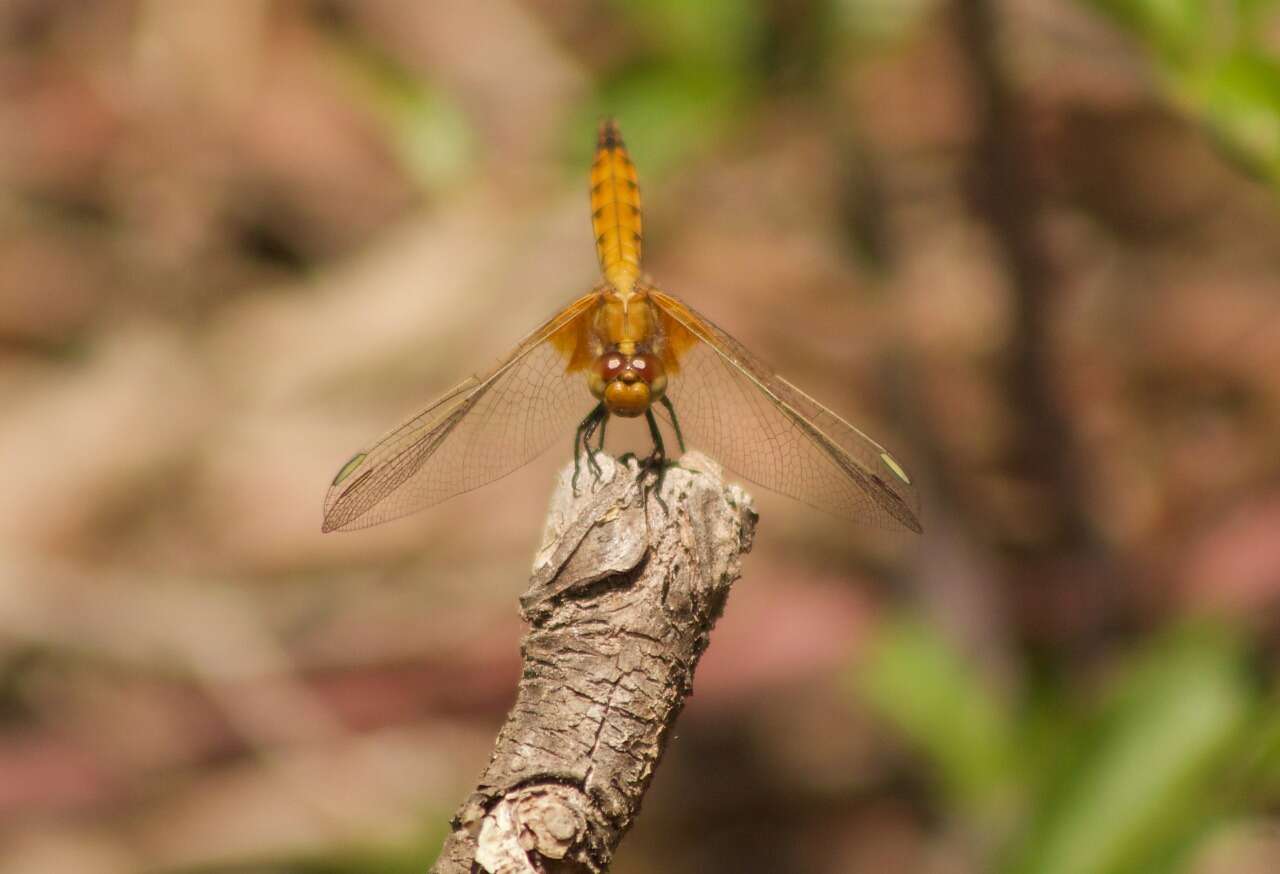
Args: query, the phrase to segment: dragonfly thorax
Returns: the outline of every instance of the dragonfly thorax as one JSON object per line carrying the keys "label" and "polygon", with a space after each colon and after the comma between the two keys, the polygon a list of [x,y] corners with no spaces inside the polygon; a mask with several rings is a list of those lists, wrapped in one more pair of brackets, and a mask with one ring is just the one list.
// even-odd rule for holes
{"label": "dragonfly thorax", "polygon": [[646,412],[652,404],[663,396],[668,380],[660,360],[649,352],[638,354],[615,350],[599,356],[590,370],[588,379],[591,392],[603,402],[610,413],[624,417],[636,417]]}
{"label": "dragonfly thorax", "polygon": [[639,272],[632,264],[625,264],[620,267],[610,270],[604,277],[612,295],[623,300],[630,300],[636,293],[636,288],[639,278]]}

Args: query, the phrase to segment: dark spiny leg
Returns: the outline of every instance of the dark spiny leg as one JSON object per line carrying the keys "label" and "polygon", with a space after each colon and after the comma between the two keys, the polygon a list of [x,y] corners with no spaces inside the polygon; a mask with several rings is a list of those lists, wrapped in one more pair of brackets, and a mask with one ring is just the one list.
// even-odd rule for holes
{"label": "dark spiny leg", "polygon": [[603,438],[603,427],[609,415],[603,404],[599,404],[593,413],[599,413],[587,426],[583,436],[583,448],[587,458],[587,466],[594,479],[599,480],[604,473],[590,448],[590,441],[597,428],[601,429]]}
{"label": "dark spiny leg", "polygon": [[649,463],[661,465],[665,463],[665,447],[657,421],[651,409],[645,411],[645,415],[653,442],[654,446],[653,451],[649,458]]}
{"label": "dark spiny leg", "polygon": [[597,447],[597,452],[603,452],[605,444],[605,436],[607,423],[609,419],[609,414],[606,409],[601,419],[599,430],[599,441]]}
{"label": "dark spiny leg", "polygon": [[685,444],[677,415],[670,399],[664,395],[661,399],[661,402],[667,410],[670,415],[674,431],[677,438],[677,442],[682,453],[686,451]]}
{"label": "dark spiny leg", "polygon": [[[594,430],[604,412],[604,404],[600,403],[584,418],[577,428],[575,436],[574,449],[574,471],[571,481],[571,487],[576,497],[578,493],[578,481],[580,470],[579,446],[588,458],[588,466],[590,467],[594,461],[591,457],[589,448],[585,442],[589,434],[588,429]],[[596,471],[600,470],[597,464]]]}
{"label": "dark spiny leg", "polygon": [[580,448],[588,419],[584,419],[576,429],[573,449],[574,471],[571,481],[571,487],[575,497],[578,495],[578,480],[580,472]]}
{"label": "dark spiny leg", "polygon": [[654,445],[653,452],[645,462],[647,466],[657,466],[657,477],[655,485],[655,498],[667,516],[671,516],[669,509],[661,495],[661,488],[664,480],[666,469],[666,459],[664,442],[656,419],[651,409],[645,411],[646,418]]}

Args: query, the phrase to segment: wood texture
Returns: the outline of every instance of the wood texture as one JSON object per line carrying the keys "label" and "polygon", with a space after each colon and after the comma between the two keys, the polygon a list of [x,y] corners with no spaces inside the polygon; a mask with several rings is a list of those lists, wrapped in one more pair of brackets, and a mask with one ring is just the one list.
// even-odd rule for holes
{"label": "wood texture", "polygon": [[479,871],[501,874],[606,871],[617,845],[634,820],[676,718],[691,690],[694,671],[752,540],[756,516],[749,497],[738,486],[726,486],[716,465],[695,452],[668,470],[658,493],[653,472],[599,454],[603,475],[593,488],[576,497],[571,488],[572,465],[562,472],[528,590],[521,599],[522,613],[531,626],[522,643],[523,671],[516,700],[474,793],[461,807],[433,871],[442,874]]}

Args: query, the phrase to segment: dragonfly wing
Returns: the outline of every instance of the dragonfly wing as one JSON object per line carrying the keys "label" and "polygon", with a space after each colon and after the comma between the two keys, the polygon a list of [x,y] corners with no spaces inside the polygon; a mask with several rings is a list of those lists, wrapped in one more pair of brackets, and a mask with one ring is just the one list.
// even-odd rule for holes
{"label": "dragonfly wing", "polygon": [[657,307],[666,342],[664,364],[672,375],[668,392],[687,442],[709,453],[737,475],[836,515],[885,528],[904,528],[920,533],[918,496],[903,466],[881,445],[781,377],[726,332],[672,296],[651,288],[648,295]]}
{"label": "dragonfly wing", "polygon": [[340,469],[324,501],[324,531],[358,529],[394,519],[496,480],[530,461],[558,439],[568,439],[592,401],[580,372],[587,326],[598,295],[594,292],[579,299],[528,335],[508,357],[486,374],[469,379],[353,457]]}

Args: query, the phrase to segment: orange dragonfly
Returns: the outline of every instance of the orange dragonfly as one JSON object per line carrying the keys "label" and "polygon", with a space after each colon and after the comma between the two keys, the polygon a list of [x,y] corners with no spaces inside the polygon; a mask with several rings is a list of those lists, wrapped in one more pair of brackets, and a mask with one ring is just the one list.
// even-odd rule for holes
{"label": "orange dragonfly", "polygon": [[601,447],[609,417],[645,417],[654,443],[653,464],[665,463],[662,433],[653,409],[659,404],[683,451],[686,439],[740,476],[839,516],[884,527],[921,531],[916,493],[906,470],[883,446],[782,378],[727,333],[641,274],[642,220],[637,174],[615,123],[607,120],[601,127],[590,177],[592,220],[603,281],[530,333],[494,368],[461,384],[342,465],[325,498],[323,531],[358,529],[394,519],[496,480],[530,461],[575,427],[575,487],[580,450],[595,474],[599,472],[588,442],[598,433]]}

